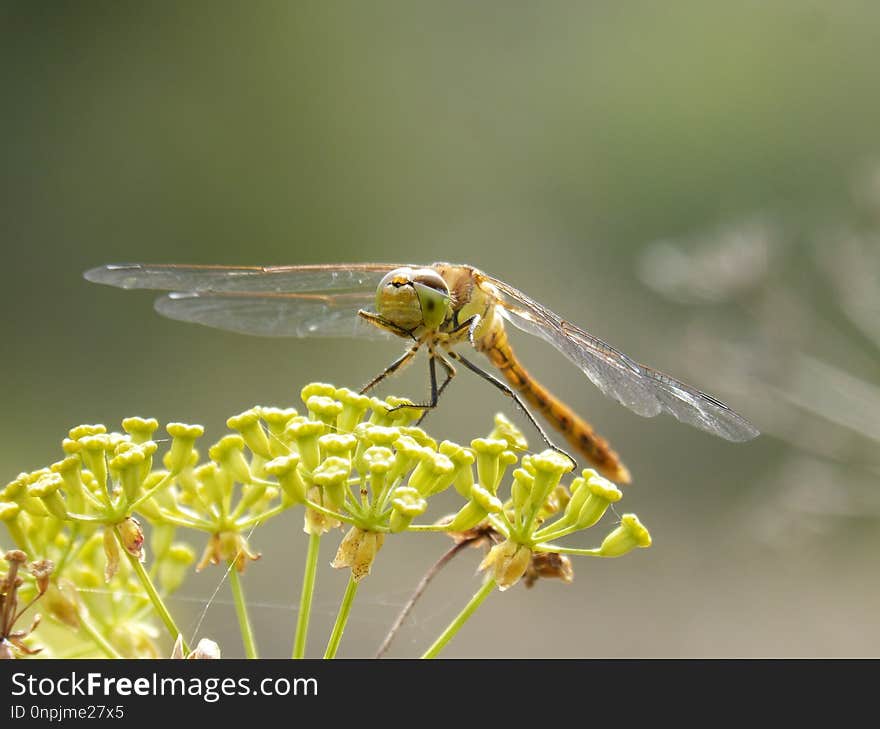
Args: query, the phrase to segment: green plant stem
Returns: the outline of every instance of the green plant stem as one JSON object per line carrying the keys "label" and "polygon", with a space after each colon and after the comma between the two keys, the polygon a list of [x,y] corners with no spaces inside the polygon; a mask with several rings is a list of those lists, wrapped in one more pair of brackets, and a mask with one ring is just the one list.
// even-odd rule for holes
{"label": "green plant stem", "polygon": [[422,658],[435,658],[445,646],[455,635],[481,604],[496,587],[495,579],[488,579],[476,593],[463,609],[429,648],[423,655]]}
{"label": "green plant stem", "polygon": [[344,629],[347,622],[357,589],[358,583],[351,576],[342,600],[336,620],[324,655],[324,659],[334,658],[336,654]]}
{"label": "green plant stem", "polygon": [[599,548],[584,549],[564,547],[547,543],[541,543],[534,546],[534,551],[542,552],[549,552],[561,554],[581,556],[602,556]]}
{"label": "green plant stem", "polygon": [[[118,531],[114,529],[114,533],[128,559],[131,566],[147,593],[156,611],[165,625],[172,639],[176,640],[181,633],[174,621],[148,574],[137,557],[131,554],[125,549]],[[189,648],[184,640],[183,645],[183,653],[189,653]]]}
{"label": "green plant stem", "polygon": [[542,543],[560,539],[582,529],[577,524],[559,528],[551,527],[547,529],[542,529],[535,532],[533,536],[534,540]]}
{"label": "green plant stem", "polygon": [[428,524],[424,525],[416,524],[412,524],[407,527],[406,531],[411,532],[443,532],[448,531],[448,525]]}
{"label": "green plant stem", "polygon": [[314,591],[321,534],[310,534],[308,544],[303,582],[292,657],[295,659],[304,657],[305,653],[311,606]]}
{"label": "green plant stem", "polygon": [[153,487],[139,496],[136,500],[129,505],[128,510],[133,511],[142,503],[150,498],[160,490],[167,487],[178,474],[169,472]]}
{"label": "green plant stem", "polygon": [[232,592],[246,656],[249,659],[256,659],[258,656],[256,644],[248,612],[243,588],[239,573],[233,562],[229,562],[230,586]]}
{"label": "green plant stem", "polygon": [[79,616],[80,622],[80,626],[89,637],[102,651],[108,658],[119,659],[123,657],[109,642],[104,636],[99,629],[94,626],[88,616],[81,614]]}

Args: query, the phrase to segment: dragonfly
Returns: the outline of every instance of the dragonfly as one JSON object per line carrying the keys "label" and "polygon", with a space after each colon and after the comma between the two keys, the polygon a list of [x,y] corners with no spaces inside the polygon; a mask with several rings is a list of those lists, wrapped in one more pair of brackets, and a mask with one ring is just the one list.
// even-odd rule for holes
{"label": "dragonfly", "polygon": [[[470,265],[445,263],[427,265],[371,263],[259,266],[192,265],[133,263],[105,265],[85,272],[86,280],[127,289],[150,289],[170,292],[155,301],[156,310],[166,317],[245,334],[278,337],[323,337],[402,338],[410,341],[406,351],[360,390],[366,393],[409,362],[424,348],[429,356],[430,402],[410,405],[431,411],[457,372],[454,362],[482,376],[515,401],[548,445],[561,453],[528,409],[527,402],[601,474],[618,483],[629,483],[632,475],[606,439],[599,435],[590,423],[538,381],[521,364],[508,340],[507,324],[546,341],[576,365],[601,392],[642,417],[651,417],[666,412],[683,422],[730,441],[745,442],[760,434],[751,423],[718,399],[637,361],[550,310],[513,286]],[[461,354],[467,346],[486,356],[501,377],[495,376]],[[445,379],[438,384],[437,365],[444,369]]]}

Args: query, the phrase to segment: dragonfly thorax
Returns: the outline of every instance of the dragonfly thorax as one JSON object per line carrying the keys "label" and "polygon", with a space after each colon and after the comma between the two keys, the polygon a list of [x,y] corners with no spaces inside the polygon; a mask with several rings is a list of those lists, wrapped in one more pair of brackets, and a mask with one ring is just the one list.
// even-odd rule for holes
{"label": "dragonfly thorax", "polygon": [[407,331],[411,331],[422,326],[432,331],[440,327],[448,317],[450,309],[450,293],[445,281],[434,269],[402,267],[394,270],[385,275],[378,285],[376,296],[376,309],[381,316],[396,326]]}

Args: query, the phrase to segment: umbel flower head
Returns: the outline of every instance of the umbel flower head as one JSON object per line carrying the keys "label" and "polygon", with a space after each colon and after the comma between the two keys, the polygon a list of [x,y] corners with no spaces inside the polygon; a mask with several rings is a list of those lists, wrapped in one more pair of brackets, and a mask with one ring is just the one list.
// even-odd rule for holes
{"label": "umbel flower head", "polygon": [[[349,570],[355,583],[375,570],[391,536],[407,533],[442,532],[490,547],[480,567],[501,589],[547,577],[572,580],[571,555],[618,556],[651,543],[650,535],[634,515],[626,514],[596,548],[584,549],[560,545],[559,540],[595,525],[623,495],[613,483],[589,469],[570,479],[573,463],[554,449],[528,455],[525,437],[505,416],[497,415],[487,436],[471,439],[468,445],[435,439],[414,424],[424,411],[400,398],[379,399],[323,383],[311,383],[301,390],[302,408],[256,406],[227,419],[230,431],[206,447],[200,445],[205,433],[203,426],[173,422],[162,428],[154,418],[127,417],[117,433],[100,424],[75,426],[61,444],[63,457],[47,467],[21,474],[0,490],[0,520],[25,561],[49,559],[58,565],[53,573],[21,583],[18,567],[6,574],[3,597],[8,607],[24,590],[29,600],[45,595],[43,605],[54,620],[94,640],[104,654],[136,656],[168,655],[156,645],[153,625],[143,618],[145,605],[180,588],[196,560],[196,549],[178,535],[196,535],[203,548],[196,570],[215,564],[243,573],[261,554],[252,544],[256,527],[291,510],[300,513],[304,531],[316,537],[344,527],[333,566]],[[452,488],[463,505],[447,519],[424,523],[433,497]],[[14,630],[8,619],[2,636],[8,651],[25,652],[26,631]],[[95,627],[96,616],[101,616],[102,630]]]}

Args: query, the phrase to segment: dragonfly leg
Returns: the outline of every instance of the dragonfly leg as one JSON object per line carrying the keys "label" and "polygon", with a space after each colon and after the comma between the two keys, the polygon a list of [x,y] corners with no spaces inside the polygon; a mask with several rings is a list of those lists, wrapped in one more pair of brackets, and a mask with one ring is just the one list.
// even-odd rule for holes
{"label": "dragonfly leg", "polygon": [[482,318],[479,314],[475,314],[463,322],[459,323],[456,327],[447,333],[448,341],[456,341],[459,335],[466,331],[468,335],[468,339],[471,345],[475,347],[474,333]]}
{"label": "dragonfly leg", "polygon": [[528,408],[515,391],[506,384],[467,359],[457,352],[449,350],[448,355],[492,384],[513,400],[538,432],[546,445],[551,449],[568,458],[577,468],[577,462],[568,452],[554,444],[541,426],[532,415]]}
{"label": "dragonfly leg", "polygon": [[[432,348],[429,355],[429,371],[431,391],[429,403],[408,403],[402,404],[388,410],[389,413],[404,408],[409,408],[420,409],[424,411],[418,420],[414,425],[418,426],[426,416],[428,412],[436,407],[440,397],[447,386],[455,375],[456,371],[454,367]],[[446,376],[443,382],[438,389],[435,362],[439,361],[446,371]]]}
{"label": "dragonfly leg", "polygon": [[388,331],[404,338],[416,339],[412,331],[403,328],[386,319],[378,314],[365,310],[359,310],[358,315],[369,323],[378,328]]}
{"label": "dragonfly leg", "polygon": [[360,390],[360,394],[364,394],[368,392],[372,389],[387,377],[395,372],[412,359],[421,347],[421,343],[419,341],[411,347],[400,357],[389,365],[381,372],[370,381]]}

